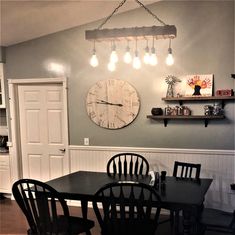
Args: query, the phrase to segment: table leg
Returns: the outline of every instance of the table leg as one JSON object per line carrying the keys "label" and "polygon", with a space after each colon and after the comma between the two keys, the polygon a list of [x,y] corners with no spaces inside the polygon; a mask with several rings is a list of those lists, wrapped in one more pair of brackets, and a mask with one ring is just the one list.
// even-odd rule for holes
{"label": "table leg", "polygon": [[188,210],[184,209],[183,212],[183,235],[190,235],[191,233],[191,210]]}
{"label": "table leg", "polygon": [[88,201],[82,200],[81,203],[82,214],[84,219],[87,219],[88,205]]}
{"label": "table leg", "polygon": [[[82,200],[81,203],[82,215],[84,219],[87,219],[88,205],[88,201]],[[88,231],[86,231],[86,235],[91,235],[91,233],[88,229]]]}

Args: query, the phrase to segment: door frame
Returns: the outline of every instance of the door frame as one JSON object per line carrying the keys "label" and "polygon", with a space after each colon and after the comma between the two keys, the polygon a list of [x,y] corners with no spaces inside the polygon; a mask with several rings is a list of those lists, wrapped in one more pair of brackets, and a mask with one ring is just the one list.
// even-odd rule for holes
{"label": "door frame", "polygon": [[[16,79],[8,79],[9,99],[9,124],[10,122],[9,131],[9,139],[8,143],[9,147],[10,165],[11,173],[11,181],[12,183],[23,177],[22,176],[22,168],[21,143],[20,139],[21,137],[20,132],[19,109],[19,100],[18,87],[21,85],[37,85],[60,84],[62,85],[63,93],[64,120],[65,143],[64,144],[66,150],[66,154],[68,154],[69,139],[68,118],[68,109],[67,94],[68,96],[67,77],[59,77],[57,78],[38,78]],[[69,172],[70,170],[70,163],[69,165]]]}

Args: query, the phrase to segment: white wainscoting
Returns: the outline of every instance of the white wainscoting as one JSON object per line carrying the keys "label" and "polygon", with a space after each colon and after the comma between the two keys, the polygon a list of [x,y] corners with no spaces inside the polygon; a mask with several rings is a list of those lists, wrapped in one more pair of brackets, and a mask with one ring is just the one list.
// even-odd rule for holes
{"label": "white wainscoting", "polygon": [[106,172],[106,166],[108,159],[116,153],[125,152],[135,152],[141,154],[149,161],[151,168],[157,171],[166,170],[168,175],[172,175],[174,162],[175,160],[195,163],[199,163],[202,165],[201,172],[201,178],[213,178],[213,182],[205,198],[205,206],[231,211],[235,208],[235,194],[232,194],[230,190],[230,183],[235,182],[235,151],[225,150],[213,150],[179,149],[170,149],[148,148],[118,147],[81,146],[69,146],[69,151],[71,162],[71,173],[80,170],[84,170]]}

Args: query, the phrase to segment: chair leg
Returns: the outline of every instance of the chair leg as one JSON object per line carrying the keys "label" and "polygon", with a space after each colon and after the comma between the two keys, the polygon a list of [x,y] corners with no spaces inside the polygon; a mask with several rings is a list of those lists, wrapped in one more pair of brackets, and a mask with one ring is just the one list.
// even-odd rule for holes
{"label": "chair leg", "polygon": [[27,235],[32,235],[36,233],[32,233],[34,232],[30,229],[27,230]]}
{"label": "chair leg", "polygon": [[178,235],[179,233],[179,211],[170,211],[170,219],[171,233],[175,235]]}
{"label": "chair leg", "polygon": [[175,212],[174,221],[174,226],[175,234],[178,235],[179,233],[179,211],[177,211]]}
{"label": "chair leg", "polygon": [[170,224],[172,228],[174,225],[174,221],[175,223],[174,218],[174,211],[170,211]]}
{"label": "chair leg", "polygon": [[91,233],[89,229],[87,232],[86,230],[86,235],[91,235]]}

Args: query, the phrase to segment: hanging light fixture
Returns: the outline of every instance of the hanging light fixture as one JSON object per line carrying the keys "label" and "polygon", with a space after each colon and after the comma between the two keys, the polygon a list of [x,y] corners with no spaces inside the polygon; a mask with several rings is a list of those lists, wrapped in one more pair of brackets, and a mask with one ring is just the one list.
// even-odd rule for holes
{"label": "hanging light fixture", "polygon": [[144,59],[143,59],[145,64],[150,64],[150,55],[149,51],[148,40],[146,40],[147,44],[145,50],[145,52]]}
{"label": "hanging light fixture", "polygon": [[116,64],[110,61],[109,62],[107,66],[108,70],[111,72],[115,71],[116,69]]}
{"label": "hanging light fixture", "polygon": [[95,46],[95,42],[94,40],[93,52],[92,57],[90,59],[90,65],[93,67],[97,67],[99,64],[98,57],[97,59]]}
{"label": "hanging light fixture", "polygon": [[[170,44],[168,50],[168,56],[165,62],[169,65],[171,65],[175,62],[172,56],[171,39],[174,39],[176,36],[176,27],[173,25],[169,25],[164,22],[160,19],[142,3],[138,0],[133,0],[138,4],[149,14],[156,20],[161,24],[161,26],[139,27],[126,28],[102,29],[102,28],[112,17],[119,9],[121,7],[125,4],[127,0],[122,0],[118,6],[114,10],[98,27],[97,29],[91,30],[86,30],[85,35],[86,40],[91,40],[97,42],[108,41],[112,41],[112,51],[110,57],[110,61],[108,67],[110,71],[114,71],[118,60],[118,56],[116,50],[116,46],[114,42],[117,41],[127,40],[128,44],[126,48],[126,52],[124,56],[124,62],[128,64],[132,63],[133,66],[134,67],[141,67],[141,61],[140,61],[137,49],[135,50],[135,54],[132,62],[132,59],[130,52],[129,41],[134,40],[147,40],[153,38],[153,45],[151,49],[151,56],[149,53],[149,49],[148,44],[145,49],[144,63],[154,65],[158,64],[156,52],[154,45],[154,40],[166,39],[170,39]],[[95,50],[93,50],[93,54],[90,63],[93,67],[98,66],[98,61]]]}
{"label": "hanging light fixture", "polygon": [[117,55],[115,42],[112,42],[111,47],[112,49],[110,57],[110,62],[115,63],[119,62],[118,61],[118,55]]}
{"label": "hanging light fixture", "polygon": [[129,40],[127,40],[127,44],[126,51],[124,55],[124,61],[126,64],[130,64],[132,60],[132,56],[131,56],[129,44]]}
{"label": "hanging light fixture", "polygon": [[109,62],[107,66],[108,70],[112,72],[116,70],[116,64],[118,61],[118,57],[116,51],[116,47],[115,42],[111,41],[111,52]]}
{"label": "hanging light fixture", "polygon": [[150,60],[149,64],[153,66],[157,65],[158,64],[158,60],[156,52],[154,45],[154,38],[153,36],[153,41],[151,51]]}
{"label": "hanging light fixture", "polygon": [[172,53],[171,43],[171,39],[169,39],[169,43],[168,54],[166,60],[166,64],[170,66],[174,64],[174,59]]}
{"label": "hanging light fixture", "polygon": [[141,67],[141,63],[140,59],[138,55],[137,43],[137,39],[136,38],[135,47],[135,55],[133,61],[133,68],[136,69],[140,69]]}

